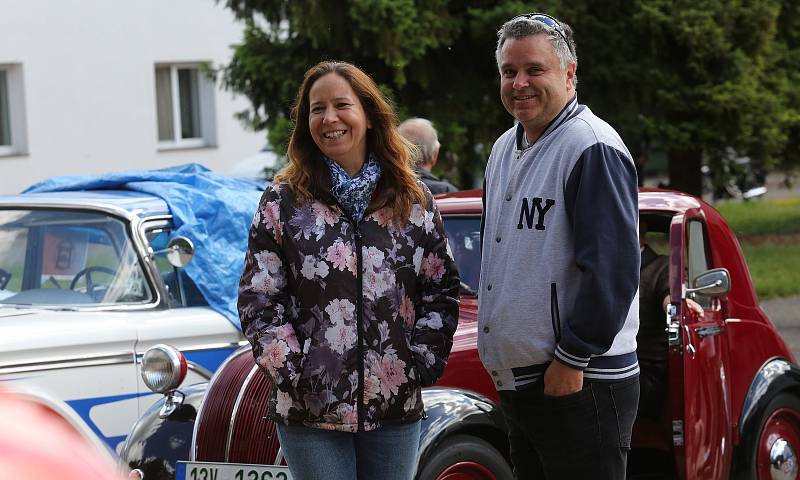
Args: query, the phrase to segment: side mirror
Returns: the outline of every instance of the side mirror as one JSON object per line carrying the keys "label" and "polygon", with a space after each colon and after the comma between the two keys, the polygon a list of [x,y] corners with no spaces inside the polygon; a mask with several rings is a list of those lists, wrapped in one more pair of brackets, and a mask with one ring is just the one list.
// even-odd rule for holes
{"label": "side mirror", "polygon": [[724,295],[730,291],[730,275],[726,268],[715,268],[702,273],[696,277],[692,283],[694,288],[686,289],[686,293],[697,293],[704,296],[714,297]]}
{"label": "side mirror", "polygon": [[188,237],[179,236],[170,240],[166,249],[155,251],[150,255],[165,253],[168,261],[171,265],[177,268],[183,268],[190,262],[194,254],[194,247],[193,243]]}

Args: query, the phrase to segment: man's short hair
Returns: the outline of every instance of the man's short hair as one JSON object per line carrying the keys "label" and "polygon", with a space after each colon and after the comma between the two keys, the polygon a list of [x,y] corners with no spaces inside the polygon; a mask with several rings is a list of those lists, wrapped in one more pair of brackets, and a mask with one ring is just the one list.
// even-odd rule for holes
{"label": "man's short hair", "polygon": [[573,33],[571,27],[565,23],[559,21],[558,23],[561,27],[564,35],[564,38],[554,29],[539,21],[521,16],[517,16],[504,23],[497,32],[498,40],[495,54],[498,67],[500,66],[500,55],[503,44],[509,39],[514,39],[516,40],[540,34],[546,34],[551,42],[555,53],[559,59],[561,68],[564,69],[571,63],[577,64],[577,57],[573,37]]}
{"label": "man's short hair", "polygon": [[411,143],[415,145],[417,149],[415,156],[415,162],[419,165],[427,165],[433,162],[435,156],[438,152],[440,145],[438,139],[438,134],[431,121],[423,118],[411,118],[401,123],[398,128],[399,132]]}

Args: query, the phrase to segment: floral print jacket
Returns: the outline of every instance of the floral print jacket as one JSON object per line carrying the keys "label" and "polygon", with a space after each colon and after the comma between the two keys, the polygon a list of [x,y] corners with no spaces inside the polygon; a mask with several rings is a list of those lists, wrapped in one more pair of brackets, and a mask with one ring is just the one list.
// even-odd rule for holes
{"label": "floral print jacket", "polygon": [[284,424],[351,432],[372,430],[384,424],[412,422],[422,417],[421,387],[432,385],[444,371],[457,323],[460,279],[446,240],[442,219],[426,187],[426,205],[414,204],[406,226],[398,227],[391,223],[388,208],[368,212],[357,225],[343,213],[332,196],[310,202],[296,203],[293,190],[284,184],[274,184],[266,189],[250,229],[249,244],[240,285],[238,306],[243,331],[251,344],[256,361],[272,380],[269,417]]}

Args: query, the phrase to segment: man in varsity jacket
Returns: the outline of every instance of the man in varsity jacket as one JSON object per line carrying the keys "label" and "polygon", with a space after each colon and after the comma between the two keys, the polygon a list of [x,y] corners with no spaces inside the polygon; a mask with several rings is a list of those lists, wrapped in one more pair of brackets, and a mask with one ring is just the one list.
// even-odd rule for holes
{"label": "man in varsity jacket", "polygon": [[500,28],[496,54],[501,81],[501,100],[517,122],[495,142],[487,165],[485,181],[479,316],[479,353],[498,390],[509,430],[512,460],[517,478],[574,479],[623,479],[639,394],[637,356],[639,253],[636,169],[628,150],[615,130],[576,100],[576,55],[570,27],[545,14],[527,14],[510,19]]}

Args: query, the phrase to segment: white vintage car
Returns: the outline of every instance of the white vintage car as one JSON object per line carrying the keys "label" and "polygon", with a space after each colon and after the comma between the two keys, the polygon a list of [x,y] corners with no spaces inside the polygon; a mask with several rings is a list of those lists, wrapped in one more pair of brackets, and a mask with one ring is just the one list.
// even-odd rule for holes
{"label": "white vintage car", "polygon": [[[182,201],[179,220],[167,200],[150,193],[116,190],[53,191],[0,197],[0,386],[33,397],[85,433],[95,436],[114,450],[124,440],[132,425],[158,397],[144,384],[140,371],[141,356],[151,346],[162,343],[173,345],[186,354],[188,377],[194,382],[206,381],[232,351],[246,342],[230,313],[231,307],[213,293],[224,290],[235,296],[236,267],[222,264],[217,276],[212,275],[217,257],[203,258],[209,249],[223,247],[235,266],[237,256],[243,258],[248,226],[260,194],[254,187],[242,206],[242,192],[224,185],[209,193],[220,202],[238,203],[238,218],[217,205],[209,209],[209,204],[184,193],[193,185],[184,185],[171,196]],[[231,229],[221,233],[234,243],[212,242],[221,225],[231,225]],[[209,285],[218,277],[233,285]],[[211,174],[195,169],[187,178]],[[58,190],[57,185],[42,190]]]}

